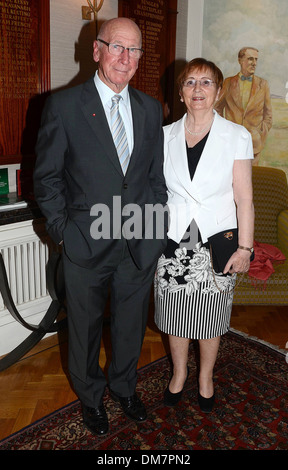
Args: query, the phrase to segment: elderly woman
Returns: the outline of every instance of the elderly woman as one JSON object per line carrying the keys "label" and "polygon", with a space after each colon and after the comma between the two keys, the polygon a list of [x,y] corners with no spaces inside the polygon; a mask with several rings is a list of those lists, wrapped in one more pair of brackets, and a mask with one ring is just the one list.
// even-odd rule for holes
{"label": "elderly woman", "polygon": [[[188,377],[189,370],[187,366],[190,339],[199,339],[200,367],[198,383],[198,402],[202,411],[211,412],[215,397],[213,379],[213,372],[221,337],[229,328],[236,273],[248,272],[253,251],[254,213],[251,172],[253,152],[251,136],[246,129],[219,116],[213,109],[223,82],[223,74],[215,64],[202,58],[190,60],[178,78],[179,93],[187,111],[179,121],[164,127],[164,173],[168,190],[168,204],[170,213],[169,238],[167,248],[159,260],[155,284],[155,322],[160,330],[168,334],[173,364],[173,374],[164,394],[164,403],[169,406],[175,406],[181,398],[184,384]],[[228,243],[237,236],[236,244],[222,272],[215,272],[210,247],[210,237],[223,231]]]}

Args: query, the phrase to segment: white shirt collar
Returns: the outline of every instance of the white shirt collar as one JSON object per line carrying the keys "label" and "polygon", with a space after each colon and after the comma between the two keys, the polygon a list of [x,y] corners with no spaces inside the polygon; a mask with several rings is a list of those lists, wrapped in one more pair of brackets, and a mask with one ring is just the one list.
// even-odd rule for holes
{"label": "white shirt collar", "polygon": [[97,89],[100,96],[102,102],[104,106],[109,106],[109,109],[112,105],[111,98],[116,94],[118,94],[122,96],[124,104],[127,106],[129,105],[129,99],[128,84],[120,93],[116,93],[101,80],[98,75],[98,71],[96,71],[94,78],[95,85]]}

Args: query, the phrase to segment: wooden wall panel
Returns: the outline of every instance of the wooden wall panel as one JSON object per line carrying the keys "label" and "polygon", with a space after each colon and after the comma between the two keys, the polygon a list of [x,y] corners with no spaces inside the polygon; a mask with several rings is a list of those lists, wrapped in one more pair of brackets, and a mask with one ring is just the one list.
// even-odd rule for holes
{"label": "wooden wall panel", "polygon": [[50,35],[49,12],[49,0],[9,0],[0,0],[0,34],[1,38],[0,55],[0,165],[22,162],[23,155],[33,154],[36,133],[38,129],[41,100],[37,99],[50,89]]}
{"label": "wooden wall panel", "polygon": [[119,0],[119,17],[128,17],[134,20],[142,30],[144,54],[140,61],[138,70],[135,76],[131,82],[132,86],[158,99],[163,104],[164,114],[167,122],[172,119],[173,113],[174,71],[176,36],[177,0],[160,0],[156,1],[144,0]]}

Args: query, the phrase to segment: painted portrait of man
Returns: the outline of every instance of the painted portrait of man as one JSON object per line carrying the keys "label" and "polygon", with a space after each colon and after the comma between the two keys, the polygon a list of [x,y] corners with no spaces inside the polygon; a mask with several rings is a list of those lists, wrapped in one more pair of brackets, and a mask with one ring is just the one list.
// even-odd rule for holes
{"label": "painted portrait of man", "polygon": [[233,76],[225,79],[221,93],[215,107],[219,114],[236,123],[243,125],[252,135],[254,154],[254,166],[259,163],[260,152],[264,147],[268,133],[272,126],[272,110],[269,86],[267,80],[255,75],[259,52],[255,47],[242,47],[238,53],[238,60],[240,67],[240,72]]}

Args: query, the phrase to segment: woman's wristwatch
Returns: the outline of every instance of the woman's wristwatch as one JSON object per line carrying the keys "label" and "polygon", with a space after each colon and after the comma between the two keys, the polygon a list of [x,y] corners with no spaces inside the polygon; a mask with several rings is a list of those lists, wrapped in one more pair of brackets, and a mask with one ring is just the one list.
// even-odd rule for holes
{"label": "woman's wristwatch", "polygon": [[238,244],[238,248],[244,250],[249,251],[251,254],[254,253],[254,249],[253,247],[251,248],[246,247],[239,245]]}
{"label": "woman's wristwatch", "polygon": [[253,261],[255,255],[254,254],[254,248],[252,247],[253,248],[246,247],[239,245],[238,244],[238,248],[243,250],[248,251],[251,253],[250,260],[251,261]]}

